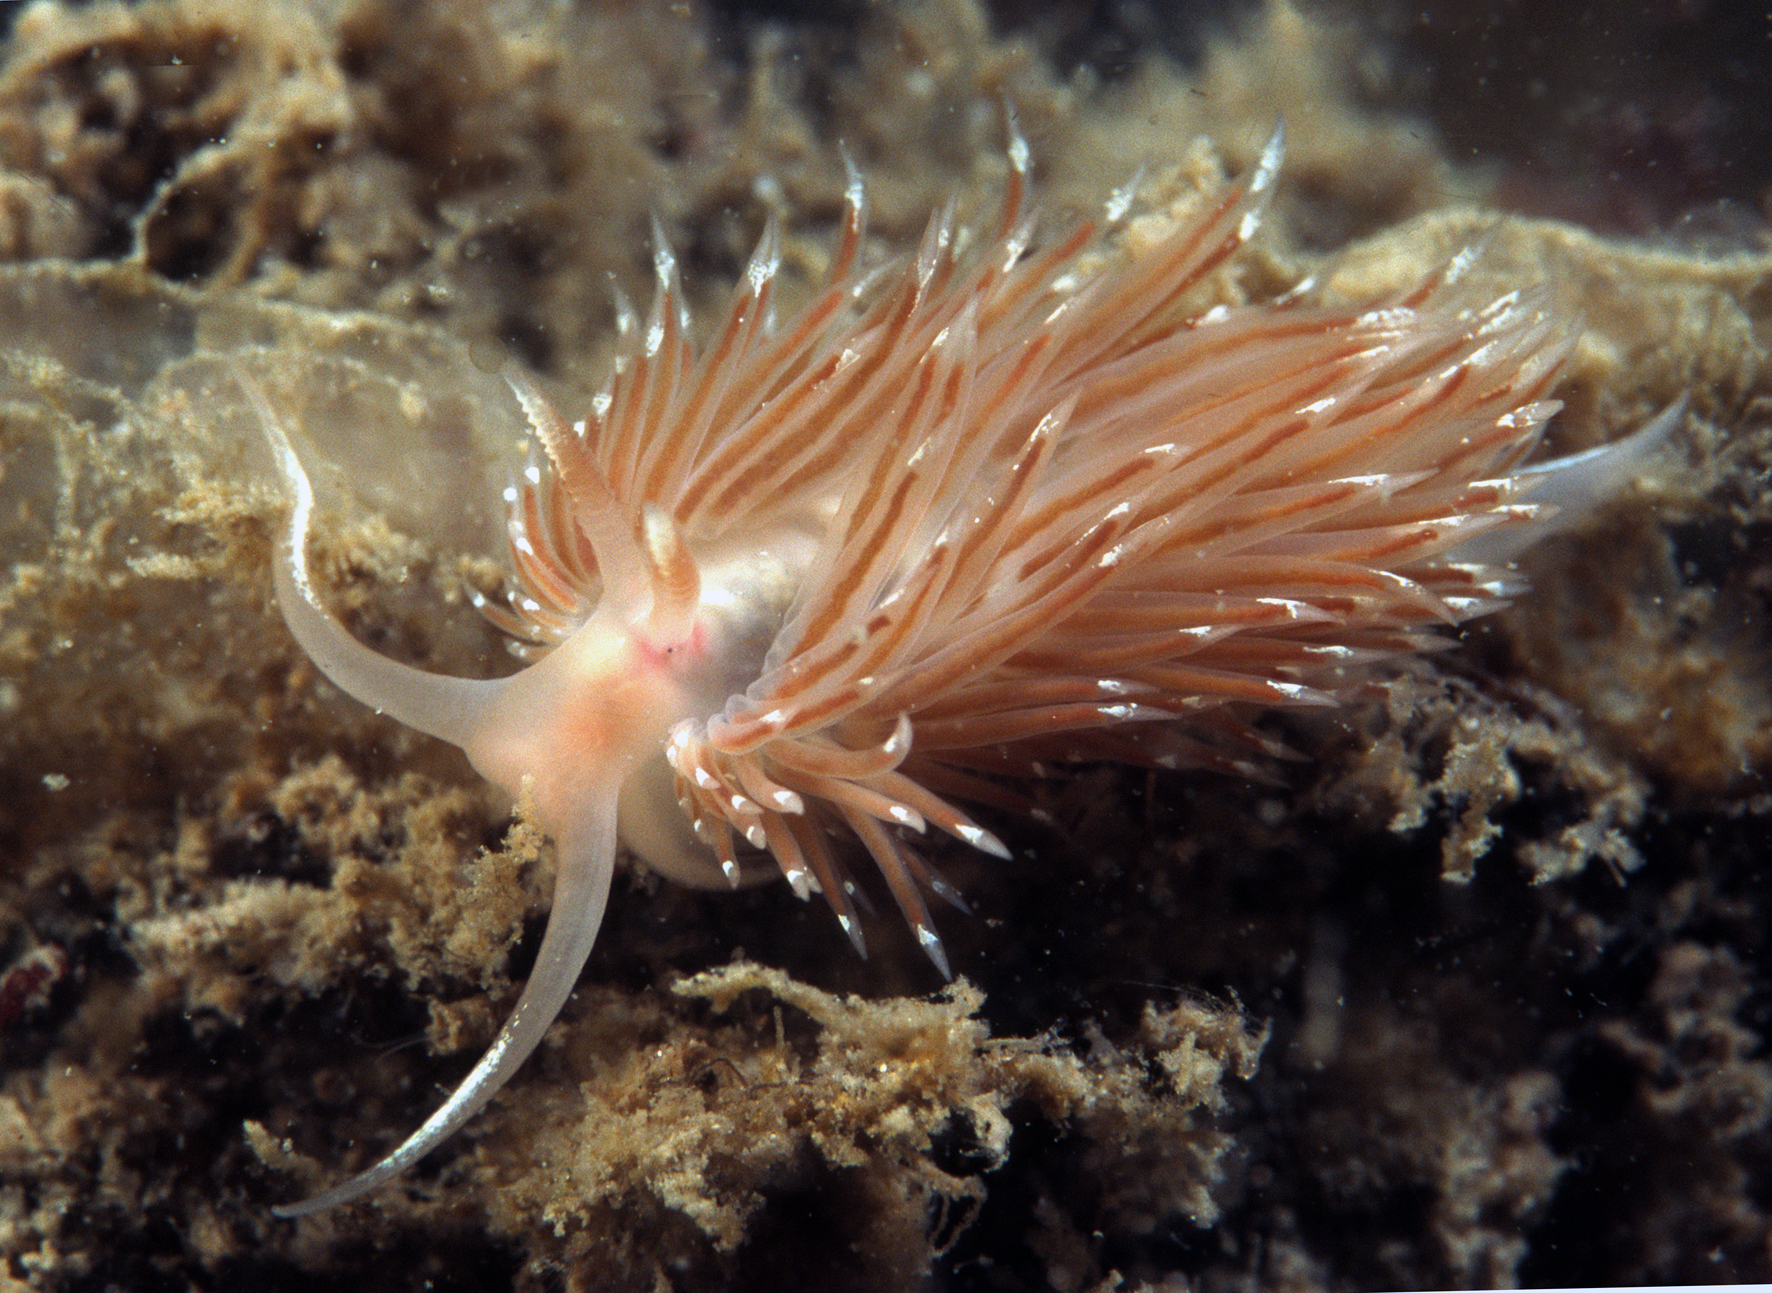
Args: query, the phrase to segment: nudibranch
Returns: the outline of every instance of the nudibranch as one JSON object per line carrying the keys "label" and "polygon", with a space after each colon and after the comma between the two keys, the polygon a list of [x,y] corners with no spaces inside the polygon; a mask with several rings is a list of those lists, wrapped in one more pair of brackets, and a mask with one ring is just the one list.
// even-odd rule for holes
{"label": "nudibranch", "polygon": [[865,269],[863,188],[853,169],[828,279],[785,323],[773,317],[781,237],[771,224],[705,346],[694,343],[672,254],[656,238],[657,291],[643,327],[629,320],[611,379],[572,423],[521,377],[510,383],[541,451],[507,493],[515,593],[483,608],[530,663],[497,681],[441,677],[386,659],[353,638],[325,608],[304,556],[314,495],[288,437],[262,394],[244,378],[294,502],[275,556],[275,594],[291,632],[329,679],[367,705],[461,748],[482,774],[528,802],[557,845],[557,882],[542,948],[518,1004],[477,1066],[420,1129],[370,1170],[278,1214],[298,1217],[357,1197],[398,1175],[483,1108],[535,1048],[573,989],[601,922],[620,841],[660,873],[694,885],[737,885],[779,873],[801,897],[821,893],[859,951],[864,945],[845,856],[865,850],[937,969],[949,971],[924,895],[960,901],[914,846],[928,826],[1001,858],[1009,851],[960,805],[1001,802],[1006,783],[1079,760],[1238,769],[1265,744],[1246,719],[1252,707],[1329,705],[1368,662],[1428,646],[1438,629],[1495,609],[1523,588],[1509,561],[1548,525],[1612,490],[1679,415],[1675,409],[1617,446],[1524,467],[1557,407],[1550,395],[1575,332],[1537,288],[1476,301],[1458,279],[1465,262],[1394,298],[1351,307],[1309,303],[1301,292],[1271,304],[1190,312],[1183,301],[1255,231],[1282,157],[1278,130],[1249,174],[1200,193],[1195,211],[1135,252],[1107,237],[1131,202],[1119,192],[1099,218],[1046,238],[1024,211],[1028,149],[1013,137],[1001,218],[981,237],[941,210],[912,254]]}

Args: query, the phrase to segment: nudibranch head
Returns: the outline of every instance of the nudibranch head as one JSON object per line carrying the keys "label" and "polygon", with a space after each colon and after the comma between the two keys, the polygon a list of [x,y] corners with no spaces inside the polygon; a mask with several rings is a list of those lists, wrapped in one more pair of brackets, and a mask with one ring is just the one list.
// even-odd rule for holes
{"label": "nudibranch head", "polygon": [[1408,293],[1353,308],[1283,302],[1190,314],[1182,302],[1255,231],[1282,154],[1277,130],[1252,174],[1210,191],[1163,237],[1133,254],[1108,251],[1103,237],[1128,205],[1118,194],[1103,219],[1043,240],[1022,212],[1028,150],[1016,137],[1002,218],[991,236],[970,237],[942,212],[911,255],[864,272],[862,186],[854,174],[829,281],[781,325],[772,309],[780,240],[771,226],[705,347],[693,344],[674,263],[660,238],[651,316],[630,324],[613,377],[572,424],[522,377],[511,383],[541,451],[507,493],[516,592],[483,608],[530,664],[496,682],[441,677],[388,661],[352,638],[321,604],[303,554],[313,497],[301,465],[265,396],[243,376],[294,499],[275,565],[278,600],[292,632],[328,677],[367,704],[464,749],[479,772],[530,802],[558,845],[558,877],[548,930],[523,996],[485,1057],[426,1124],[371,1170],[281,1213],[298,1216],[359,1196],[405,1169],[483,1107],[535,1047],[571,991],[600,924],[620,837],[656,868],[688,883],[733,884],[779,873],[803,896],[821,892],[858,949],[864,948],[844,855],[858,839],[937,968],[949,971],[924,895],[960,900],[913,846],[929,826],[998,857],[1009,853],[959,802],[1003,803],[1010,780],[1079,759],[1240,770],[1269,744],[1246,723],[1248,707],[1331,705],[1357,665],[1424,646],[1437,628],[1495,609],[1521,588],[1507,561],[1547,526],[1607,492],[1675,422],[1677,409],[1617,447],[1523,468],[1557,402],[1548,397],[1573,334],[1535,290],[1474,303],[1458,281],[1463,262]]}

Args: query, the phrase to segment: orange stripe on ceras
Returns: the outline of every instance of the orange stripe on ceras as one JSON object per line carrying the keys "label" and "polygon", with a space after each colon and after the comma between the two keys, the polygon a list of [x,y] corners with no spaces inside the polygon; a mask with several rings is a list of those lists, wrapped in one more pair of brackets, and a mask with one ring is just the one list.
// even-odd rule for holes
{"label": "orange stripe on ceras", "polygon": [[734,316],[706,358],[716,361],[711,367],[704,367],[694,384],[687,405],[673,414],[670,426],[656,428],[649,447],[643,450],[636,474],[637,497],[651,501],[662,500],[678,466],[692,460],[711,423],[710,413],[717,393],[723,393],[730,388],[731,369],[727,350],[733,342],[743,316]]}
{"label": "orange stripe on ceras", "polygon": [[772,764],[790,768],[807,775],[820,777],[863,778],[880,774],[895,768],[904,758],[905,751],[892,752],[880,746],[851,750],[801,739],[781,739],[772,743],[767,754]]}
{"label": "orange stripe on ceras", "polygon": [[[759,460],[766,450],[776,449],[775,435],[801,412],[800,401],[809,401],[813,409],[829,402],[836,392],[825,387],[844,362],[841,353],[833,353],[796,379],[796,386],[764,404],[743,426],[743,433],[727,439],[691,477],[678,504],[679,515],[698,518],[705,513],[730,515],[736,500],[754,496],[773,470],[766,460]],[[720,492],[710,500],[709,494],[716,489]]]}
{"label": "orange stripe on ceras", "polygon": [[[1240,184],[1226,188],[1220,203],[1208,214],[1191,216],[1187,235],[1152,258],[1150,263],[1135,261],[1118,275],[1118,290],[1110,291],[1105,298],[1090,302],[1090,312],[1098,317],[1126,317],[1131,303],[1158,290],[1154,285],[1180,274],[1199,246],[1210,237],[1225,214],[1240,203],[1246,192]],[[1173,299],[1177,291],[1196,280],[1204,270],[1187,271],[1179,287],[1165,288],[1159,305]],[[1133,326],[1143,323],[1150,316],[1148,311],[1139,315]]]}
{"label": "orange stripe on ceras", "polygon": [[[1061,523],[1077,513],[1087,513],[1095,510],[1091,505],[1106,497],[1123,496],[1131,482],[1156,470],[1159,465],[1154,459],[1142,456],[1122,463],[1112,471],[1094,478],[1079,492],[1068,491],[1033,513],[1022,518],[1011,532],[1006,547],[1012,552],[1030,544],[1036,536],[1049,535],[1060,539],[1069,526]],[[1063,542],[1049,543],[1024,560],[1016,573],[1017,579],[1024,581],[1068,549]]]}

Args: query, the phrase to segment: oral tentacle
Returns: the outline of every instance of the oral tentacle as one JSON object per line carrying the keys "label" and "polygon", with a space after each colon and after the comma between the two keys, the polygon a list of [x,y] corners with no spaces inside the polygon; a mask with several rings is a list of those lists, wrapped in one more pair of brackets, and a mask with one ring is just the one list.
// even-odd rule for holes
{"label": "oral tentacle", "polygon": [[275,596],[288,629],[316,666],[338,687],[378,712],[391,715],[407,726],[461,746],[484,724],[497,703],[501,681],[464,679],[425,671],[384,657],[353,637],[322,603],[311,577],[306,556],[306,540],[315,503],[311,482],[262,386],[239,365],[233,374],[257,416],[291,500],[287,525],[276,546],[273,568]]}
{"label": "oral tentacle", "polygon": [[615,863],[617,784],[588,787],[582,797],[579,816],[559,838],[557,872],[549,920],[535,966],[515,1007],[491,1045],[453,1094],[407,1140],[371,1168],[319,1194],[295,1204],[272,1209],[282,1219],[307,1216],[360,1197],[406,1171],[481,1111],[529,1058],[568,999],[593,946],[607,903]]}

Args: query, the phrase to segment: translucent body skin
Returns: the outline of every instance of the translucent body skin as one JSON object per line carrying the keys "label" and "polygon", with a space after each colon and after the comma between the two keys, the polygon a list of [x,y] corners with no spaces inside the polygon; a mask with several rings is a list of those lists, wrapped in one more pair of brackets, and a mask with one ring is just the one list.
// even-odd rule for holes
{"label": "translucent body skin", "polygon": [[444,678],[386,660],[353,639],[325,609],[306,572],[310,485],[272,409],[245,378],[295,503],[276,559],[276,594],[292,633],[328,677],[367,705],[462,748],[483,775],[530,802],[559,847],[554,906],[536,966],[512,1015],[475,1070],[420,1129],[372,1169],[278,1214],[298,1217],[360,1196],[407,1168],[481,1109],[532,1051],[570,993],[602,918],[620,837],[659,871],[690,884],[735,884],[782,874],[802,897],[819,891],[865,953],[838,841],[859,839],[936,967],[949,970],[922,895],[959,899],[905,839],[931,825],[993,855],[1009,853],[953,801],[1005,802],[1004,781],[1082,758],[1249,771],[1237,750],[1271,751],[1237,707],[1327,704],[1367,662],[1430,644],[1433,629],[1493,610],[1522,588],[1506,562],[1549,527],[1614,489],[1679,419],[1677,408],[1618,446],[1521,468],[1557,404],[1546,397],[1573,335],[1530,293],[1473,306],[1453,285],[1462,267],[1399,298],[1349,310],[1285,304],[1188,316],[1177,301],[1252,234],[1280,161],[1278,132],[1251,177],[1203,196],[1199,212],[1137,256],[1082,269],[1102,231],[1090,224],[1039,247],[1020,209],[1028,157],[1018,138],[1001,227],[966,252],[950,212],[937,215],[915,256],[859,274],[863,198],[856,182],[826,290],[779,329],[770,318],[778,239],[770,229],[707,348],[692,348],[671,258],[660,243],[658,297],[584,421],[571,425],[522,379],[511,383],[547,458],[507,493],[518,591],[508,606],[483,607],[534,663],[497,682]]}

